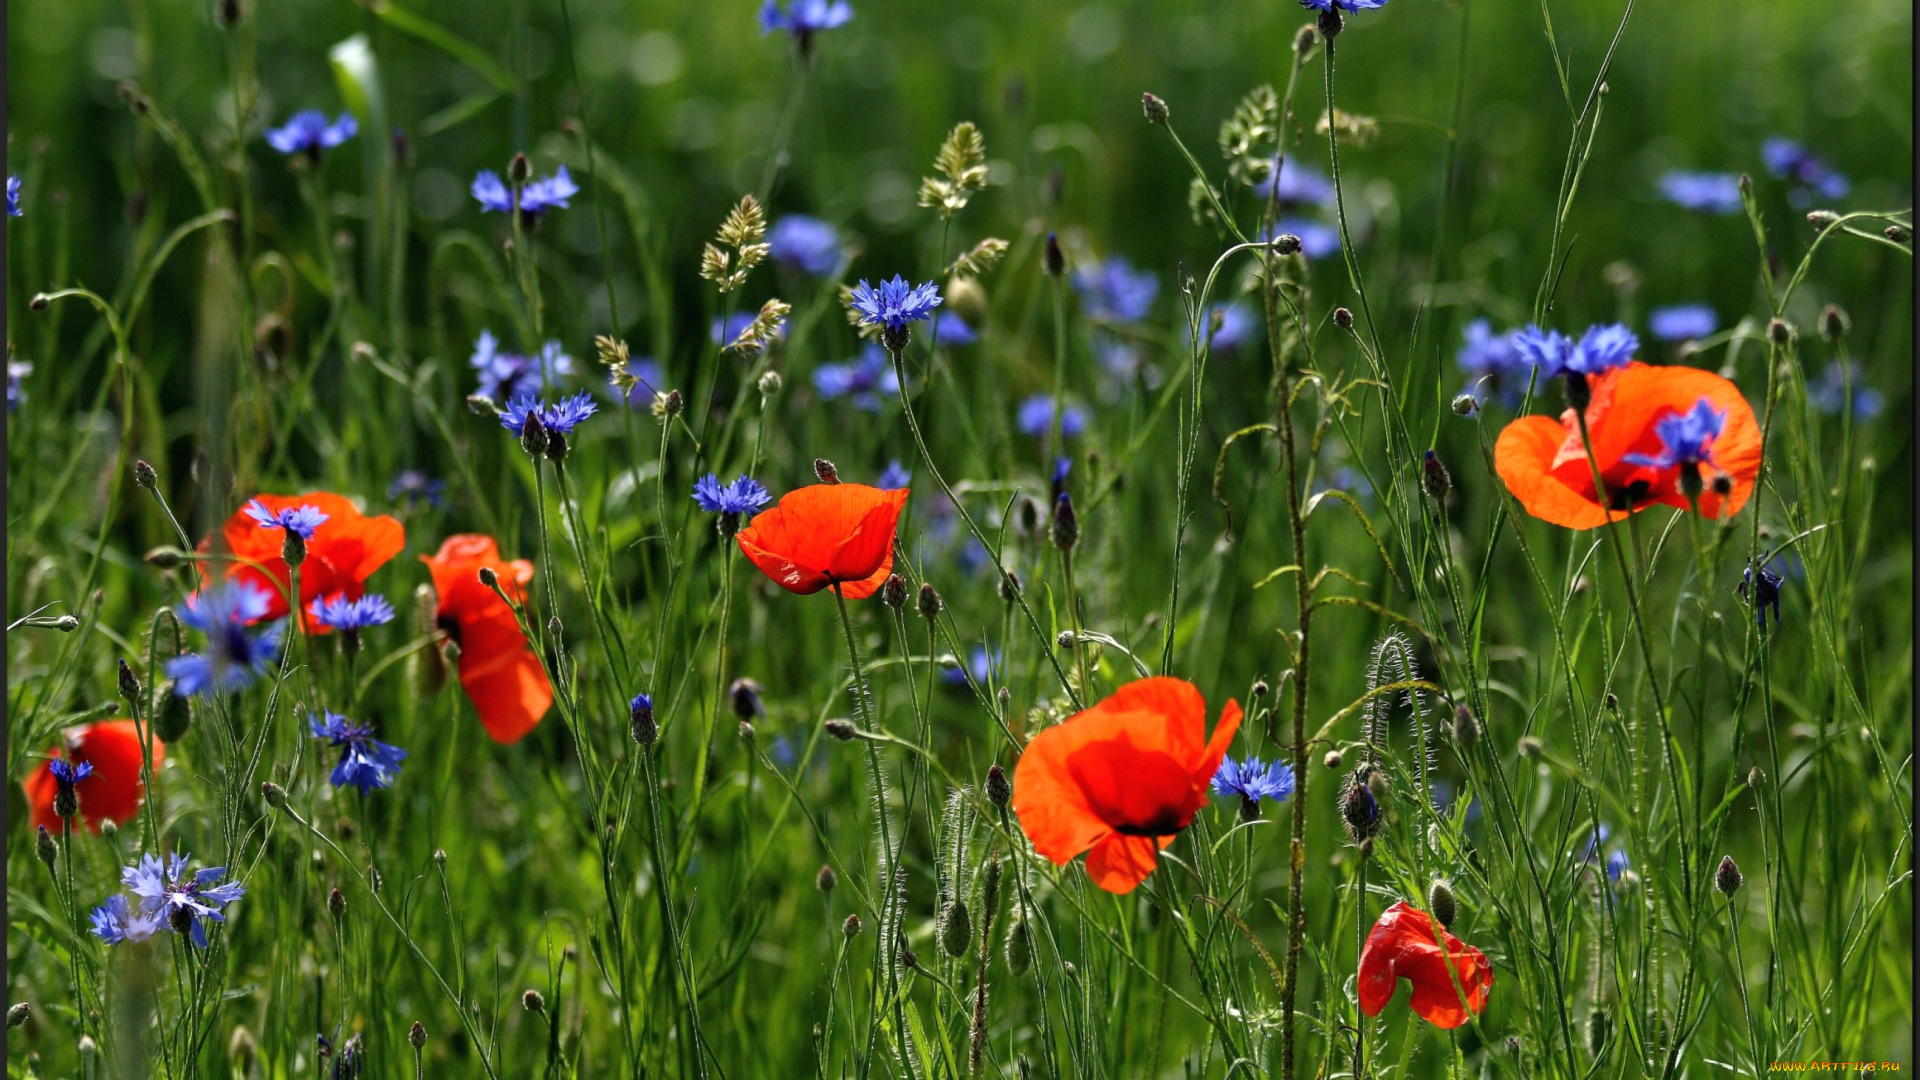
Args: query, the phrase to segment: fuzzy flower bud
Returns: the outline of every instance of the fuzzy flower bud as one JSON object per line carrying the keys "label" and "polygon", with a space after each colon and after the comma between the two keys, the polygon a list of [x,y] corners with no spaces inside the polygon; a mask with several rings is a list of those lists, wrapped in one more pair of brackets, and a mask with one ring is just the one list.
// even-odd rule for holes
{"label": "fuzzy flower bud", "polygon": [[837,885],[837,875],[831,866],[823,864],[816,875],[815,882],[816,888],[823,893],[831,893]]}
{"label": "fuzzy flower bud", "polygon": [[57,844],[46,827],[42,825],[37,827],[35,847],[37,857],[46,864],[51,872],[59,853]]}
{"label": "fuzzy flower bud", "polygon": [[1470,416],[1476,413],[1480,407],[1478,401],[1470,393],[1460,393],[1453,398],[1451,404],[1452,411],[1456,414],[1462,416]]}
{"label": "fuzzy flower bud", "polygon": [[923,583],[919,589],[917,601],[917,610],[920,616],[930,621],[938,617],[943,608],[943,601],[934,587],[929,583]]}
{"label": "fuzzy flower bud", "polygon": [[940,940],[942,948],[953,958],[965,955],[971,942],[972,932],[969,908],[964,900],[957,899],[945,909],[940,926]]}
{"label": "fuzzy flower bud", "polygon": [[843,936],[850,939],[858,935],[861,929],[861,920],[857,912],[847,915],[841,926]]}
{"label": "fuzzy flower bud", "polygon": [[1768,322],[1768,338],[1777,346],[1785,347],[1790,342],[1793,336],[1793,327],[1786,321],[1775,317]]}
{"label": "fuzzy flower bud", "polygon": [[985,792],[989,801],[997,807],[1004,807],[1009,804],[1012,793],[1012,787],[1003,768],[997,764],[990,767],[985,784]]}
{"label": "fuzzy flower bud", "polygon": [[1169,122],[1170,111],[1166,101],[1151,92],[1143,93],[1142,100],[1143,112],[1147,120],[1151,123],[1164,125]]}
{"label": "fuzzy flower bud", "polygon": [[25,1002],[18,1002],[8,1008],[7,1015],[7,1025],[8,1029],[18,1028],[26,1023],[31,1014],[31,1006]]}
{"label": "fuzzy flower bud", "polygon": [[892,573],[885,579],[880,590],[883,603],[895,610],[901,610],[907,601],[908,589],[906,580],[897,573]]}
{"label": "fuzzy flower bud", "polygon": [[334,887],[329,892],[326,898],[326,906],[330,916],[337,924],[343,922],[346,915],[347,907],[344,895],[338,887]]}
{"label": "fuzzy flower bud", "polygon": [[411,1025],[408,1035],[408,1043],[417,1051],[423,1049],[427,1039],[427,1033],[423,1023],[417,1020]]}
{"label": "fuzzy flower bud", "polygon": [[758,392],[764,397],[770,397],[778,393],[784,384],[781,376],[777,371],[769,370],[761,375],[757,383]]}
{"label": "fuzzy flower bud", "polygon": [[1828,303],[1821,311],[1820,320],[1823,336],[1831,342],[1846,336],[1850,329],[1850,319],[1846,311],[1837,305]]}
{"label": "fuzzy flower bud", "polygon": [[1430,886],[1428,897],[1429,911],[1446,928],[1450,928],[1454,923],[1457,913],[1456,898],[1450,885],[1445,879],[1435,879]]}
{"label": "fuzzy flower bud", "polygon": [[1437,502],[1444,502],[1450,490],[1451,482],[1449,472],[1434,450],[1430,449],[1424,452],[1422,470],[1422,486],[1426,494]]}
{"label": "fuzzy flower bud", "polygon": [[524,1009],[529,1012],[544,1015],[546,1011],[546,1003],[543,995],[536,989],[528,988],[522,995],[521,1002]]}
{"label": "fuzzy flower bud", "polygon": [[1720,861],[1715,873],[1714,880],[1715,888],[1729,898],[1744,884],[1744,876],[1729,854]]}
{"label": "fuzzy flower bud", "polygon": [[1343,757],[1339,750],[1329,750],[1323,758],[1323,766],[1330,771],[1341,769],[1343,762]]}
{"label": "fuzzy flower bud", "polygon": [[813,468],[815,475],[822,483],[831,484],[836,484],[840,483],[837,467],[831,460],[822,457],[814,459]]}
{"label": "fuzzy flower bud", "polygon": [[650,749],[657,738],[659,729],[654,713],[652,697],[642,692],[630,700],[630,734],[634,742],[641,747]]}
{"label": "fuzzy flower bud", "polygon": [[1332,320],[1339,329],[1351,331],[1354,325],[1354,317],[1350,309],[1342,306],[1335,308],[1332,314]]}
{"label": "fuzzy flower bud", "polygon": [[144,460],[136,460],[133,469],[133,476],[137,485],[151,492],[157,491],[157,473],[153,466]]}
{"label": "fuzzy flower bud", "polygon": [[145,562],[159,570],[165,571],[175,569],[184,564],[188,558],[187,553],[176,547],[162,544],[152,549],[143,557]]}
{"label": "fuzzy flower bud", "polygon": [[839,741],[851,741],[857,737],[858,729],[852,721],[844,718],[826,720],[824,727],[828,734]]}
{"label": "fuzzy flower bud", "polygon": [[1005,957],[1009,971],[1016,976],[1024,975],[1031,965],[1033,954],[1033,945],[1031,929],[1025,919],[1021,918],[1012,923],[1008,931],[1005,948]]}

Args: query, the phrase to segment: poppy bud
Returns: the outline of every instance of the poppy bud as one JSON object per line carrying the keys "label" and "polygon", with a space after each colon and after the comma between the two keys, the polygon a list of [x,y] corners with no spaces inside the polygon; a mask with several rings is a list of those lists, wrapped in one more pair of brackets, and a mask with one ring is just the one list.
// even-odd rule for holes
{"label": "poppy bud", "polygon": [[1434,918],[1438,920],[1444,928],[1450,929],[1455,920],[1457,913],[1456,899],[1450,884],[1443,879],[1435,879],[1430,886],[1428,897],[1429,909]]}
{"label": "poppy bud", "polygon": [[917,599],[917,610],[922,617],[931,621],[939,615],[943,607],[943,603],[936,589],[929,583],[923,583],[920,587]]}
{"label": "poppy bud", "polygon": [[139,486],[152,492],[157,490],[157,473],[153,466],[144,460],[136,460],[133,469],[133,477]]}
{"label": "poppy bud", "polygon": [[536,989],[529,988],[523,994],[521,1000],[523,1008],[529,1012],[544,1015],[546,1011],[546,1003],[543,995]]}
{"label": "poppy bud", "polygon": [[58,854],[57,844],[46,827],[42,825],[37,827],[36,842],[36,855],[48,866],[51,871],[55,864]]}
{"label": "poppy bud", "polygon": [[1020,596],[1022,586],[1018,573],[1012,570],[1004,571],[999,584],[999,593],[1002,600],[1010,605]]}
{"label": "poppy bud", "polygon": [[546,453],[548,445],[548,433],[544,424],[538,414],[530,412],[527,416],[520,434],[520,446],[530,457],[539,458]]}
{"label": "poppy bud", "polygon": [[1012,792],[1011,785],[1003,768],[996,764],[989,768],[985,784],[985,792],[990,802],[997,807],[1004,807],[1009,804]]}
{"label": "poppy bud", "polygon": [[1450,475],[1444,464],[1438,457],[1434,450],[1430,449],[1424,453],[1422,484],[1426,494],[1438,502],[1443,502],[1450,490]]}
{"label": "poppy bud", "polygon": [[187,562],[187,553],[178,548],[166,545],[162,545],[152,549],[143,557],[145,562],[157,569],[164,571],[175,569]]}
{"label": "poppy bud", "polygon": [[342,891],[335,886],[329,892],[326,899],[326,904],[330,917],[338,924],[344,920],[346,913],[346,902]]}
{"label": "poppy bud", "polygon": [[1142,102],[1144,117],[1151,123],[1164,125],[1169,122],[1170,111],[1166,102],[1155,94],[1148,92],[1142,94]]}
{"label": "poppy bud", "polygon": [[1723,857],[1717,868],[1714,878],[1715,888],[1729,898],[1744,884],[1744,877],[1732,858],[1728,855]]}
{"label": "poppy bud", "polygon": [[1911,231],[1906,227],[1895,223],[1886,227],[1882,232],[1886,237],[1896,243],[1905,243],[1911,239]]}
{"label": "poppy bud", "polygon": [[411,1046],[417,1051],[423,1049],[427,1039],[426,1030],[422,1022],[416,1020],[412,1025],[408,1034],[408,1040]]}
{"label": "poppy bud", "polygon": [[1537,757],[1543,752],[1543,744],[1541,739],[1532,735],[1522,736],[1518,743],[1518,751],[1522,757],[1531,758]]}
{"label": "poppy bud", "polygon": [[826,720],[824,727],[827,733],[834,738],[841,741],[852,741],[858,735],[858,729],[852,721],[842,718]]}
{"label": "poppy bud", "polygon": [[733,682],[728,691],[731,708],[735,716],[744,721],[765,717],[765,710],[761,698],[762,686],[751,678],[742,677]]}
{"label": "poppy bud", "polygon": [[1610,1025],[1608,1017],[1604,1010],[1597,1008],[1590,1010],[1586,1027],[1586,1040],[1589,1053],[1597,1058],[1605,1048],[1610,1034]]}
{"label": "poppy bud", "polygon": [[837,875],[831,866],[823,864],[816,875],[815,882],[816,888],[823,893],[831,893],[837,885]]}
{"label": "poppy bud", "polygon": [[1343,757],[1339,750],[1329,750],[1323,758],[1323,766],[1329,770],[1336,770],[1340,769],[1343,763]]}
{"label": "poppy bud", "polygon": [[822,483],[835,484],[839,483],[837,468],[834,463],[825,458],[815,458],[813,464],[813,468],[817,477]]}
{"label": "poppy bud", "polygon": [[1302,241],[1300,237],[1291,233],[1281,233],[1273,237],[1269,244],[1270,249],[1280,255],[1291,255],[1299,252],[1302,248]]}
{"label": "poppy bud", "polygon": [[30,1003],[20,1002],[9,1007],[7,1014],[7,1025],[8,1029],[18,1028],[26,1023],[32,1013]]}
{"label": "poppy bud", "polygon": [[306,553],[306,546],[304,538],[295,529],[287,529],[283,540],[282,555],[283,561],[291,568],[297,568],[305,561]]}
{"label": "poppy bud", "polygon": [[1768,322],[1768,336],[1774,345],[1784,347],[1789,343],[1793,335],[1793,327],[1783,319],[1775,318]]}
{"label": "poppy bud", "polygon": [[1044,264],[1047,275],[1058,277],[1064,273],[1066,266],[1065,256],[1058,242],[1057,233],[1049,232],[1045,247]]}
{"label": "poppy bud", "polygon": [[763,397],[770,397],[779,392],[783,384],[782,378],[777,371],[769,370],[761,375],[756,386]]}
{"label": "poppy bud", "polygon": [[1008,931],[1005,949],[1005,959],[1010,972],[1016,976],[1023,975],[1031,966],[1033,954],[1033,944],[1031,930],[1027,921],[1023,918],[1014,921]]}
{"label": "poppy bud", "polygon": [[1850,319],[1845,310],[1834,304],[1828,304],[1821,310],[1820,317],[1823,336],[1831,342],[1846,336],[1850,329]]}
{"label": "poppy bud", "polygon": [[1591,400],[1591,388],[1584,373],[1569,371],[1566,375],[1566,381],[1564,389],[1567,405],[1578,412],[1584,412]]}
{"label": "poppy bud", "polygon": [[1335,308],[1332,314],[1332,320],[1339,329],[1351,331],[1354,325],[1354,317],[1350,309],[1342,306]]}
{"label": "poppy bud", "polygon": [[946,908],[940,926],[940,940],[942,948],[951,956],[958,957],[965,955],[971,942],[971,926],[970,915],[966,902],[957,899]]}
{"label": "poppy bud", "polygon": [[285,789],[273,782],[267,781],[261,784],[262,798],[272,807],[283,810],[286,806],[287,800]]}
{"label": "poppy bud", "polygon": [[1077,545],[1079,534],[1076,514],[1074,510],[1070,494],[1062,491],[1055,502],[1051,527],[1051,538],[1055,547],[1064,553],[1069,552]]}
{"label": "poppy bud", "polygon": [[531,177],[531,163],[523,151],[515,154],[510,160],[507,170],[507,177],[510,183],[517,185],[525,184]]}
{"label": "poppy bud", "polygon": [[843,921],[841,929],[844,937],[849,939],[858,935],[861,929],[861,919],[857,913],[852,913]]}
{"label": "poppy bud", "polygon": [[1463,703],[1456,707],[1451,732],[1456,743],[1464,749],[1470,749],[1477,740],[1479,733],[1479,725],[1476,717],[1470,707]]}
{"label": "poppy bud", "polygon": [[1453,413],[1462,416],[1471,416],[1479,410],[1479,402],[1469,393],[1462,393],[1457,395],[1452,399],[1451,406]]}
{"label": "poppy bud", "polygon": [[892,573],[884,581],[881,588],[882,601],[890,608],[897,610],[902,609],[906,603],[908,590],[906,581],[899,573]]}

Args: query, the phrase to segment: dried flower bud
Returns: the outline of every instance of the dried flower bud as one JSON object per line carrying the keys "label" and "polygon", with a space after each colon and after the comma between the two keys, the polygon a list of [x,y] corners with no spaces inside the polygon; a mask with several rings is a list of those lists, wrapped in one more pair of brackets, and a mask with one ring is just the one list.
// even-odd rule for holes
{"label": "dried flower bud", "polygon": [[917,601],[917,610],[920,616],[931,621],[939,615],[943,608],[943,601],[934,587],[929,583],[923,583],[919,589]]}
{"label": "dried flower bud", "polygon": [[836,484],[840,482],[837,468],[833,462],[825,458],[816,458],[813,463],[813,467],[816,477],[822,482],[828,484]]}
{"label": "dried flower bud", "polygon": [[1169,122],[1170,111],[1166,102],[1155,94],[1148,92],[1142,94],[1142,102],[1144,117],[1151,123],[1164,125]]}
{"label": "dried flower bud", "polygon": [[1715,872],[1714,881],[1715,888],[1729,898],[1744,884],[1744,877],[1731,856],[1727,854],[1720,862]]}
{"label": "dried flower bud", "polygon": [[883,603],[895,610],[901,610],[907,601],[908,593],[908,586],[904,577],[897,573],[892,573],[884,581],[880,590]]}
{"label": "dried flower bud", "polygon": [[1457,915],[1457,908],[1455,895],[1449,883],[1443,879],[1435,879],[1430,885],[1428,900],[1430,913],[1446,928],[1451,928]]}
{"label": "dried flower bud", "polygon": [[1009,804],[1012,794],[1012,786],[1007,777],[1004,769],[996,763],[988,771],[985,783],[985,792],[988,799],[994,806],[1004,808]]}
{"label": "dried flower bud", "polygon": [[1332,314],[1332,319],[1335,325],[1342,330],[1351,331],[1354,325],[1354,317],[1350,309],[1341,306],[1335,308]]}
{"label": "dried flower bud", "polygon": [[852,741],[858,735],[858,729],[852,721],[844,718],[837,718],[826,721],[824,725],[827,734],[840,741]]}
{"label": "dried flower bud", "polygon": [[816,888],[823,893],[831,893],[837,885],[837,875],[831,866],[823,864],[816,875],[815,882]]}
{"label": "dried flower bud", "polygon": [[958,957],[965,955],[971,943],[972,931],[969,908],[964,900],[957,899],[946,908],[940,921],[940,945],[949,956]]}

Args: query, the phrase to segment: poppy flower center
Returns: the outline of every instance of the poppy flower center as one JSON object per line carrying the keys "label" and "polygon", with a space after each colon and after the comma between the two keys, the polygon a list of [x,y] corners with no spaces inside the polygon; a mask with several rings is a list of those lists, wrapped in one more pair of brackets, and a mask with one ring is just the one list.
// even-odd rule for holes
{"label": "poppy flower center", "polygon": [[1122,741],[1114,743],[1100,743],[1087,746],[1071,756],[1066,766],[1086,798],[1092,814],[1122,835],[1147,837],[1170,836],[1184,829],[1192,817],[1193,783],[1190,772],[1166,752],[1133,748]]}
{"label": "poppy flower center", "polygon": [[461,628],[459,624],[451,615],[441,614],[436,617],[436,626],[445,633],[456,645],[461,644]]}

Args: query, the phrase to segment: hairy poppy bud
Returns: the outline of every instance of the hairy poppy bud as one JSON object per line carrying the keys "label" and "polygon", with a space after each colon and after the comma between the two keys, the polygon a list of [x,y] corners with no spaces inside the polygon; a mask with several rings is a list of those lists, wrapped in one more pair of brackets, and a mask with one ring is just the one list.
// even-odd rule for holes
{"label": "hairy poppy bud", "polygon": [[1423,489],[1428,496],[1439,502],[1443,502],[1450,490],[1451,483],[1449,472],[1434,450],[1430,449],[1424,452],[1422,481]]}
{"label": "hairy poppy bud", "polygon": [[1298,253],[1302,248],[1302,240],[1298,235],[1290,233],[1280,233],[1272,238],[1269,244],[1270,248],[1277,254],[1285,256]]}
{"label": "hairy poppy bud", "polygon": [[761,697],[762,686],[751,678],[742,677],[733,682],[728,691],[731,708],[735,716],[743,721],[764,717],[765,710]]}
{"label": "hairy poppy bud", "polygon": [[1451,732],[1456,743],[1464,749],[1471,748],[1477,740],[1479,733],[1479,725],[1476,717],[1470,707],[1463,703],[1456,707],[1451,728]]}
{"label": "hairy poppy bud", "polygon": [[1451,929],[1457,914],[1456,898],[1450,884],[1443,879],[1435,879],[1430,886],[1428,897],[1429,909],[1434,918],[1438,920],[1443,927]]}
{"label": "hairy poppy bud", "polygon": [[58,854],[57,844],[46,827],[42,825],[37,827],[36,840],[36,855],[48,866],[51,871],[55,864]]}
{"label": "hairy poppy bud", "polygon": [[133,477],[139,486],[152,492],[157,490],[157,473],[153,466],[144,460],[136,460],[133,469]]}
{"label": "hairy poppy bud", "polygon": [[1316,43],[1317,35],[1315,28],[1312,24],[1302,24],[1296,33],[1291,47],[1295,53],[1303,54],[1310,50]]}
{"label": "hairy poppy bud", "polygon": [[1005,958],[1009,971],[1016,976],[1024,975],[1031,965],[1033,956],[1032,934],[1028,922],[1023,918],[1015,920],[1008,929],[1005,950]]}
{"label": "hairy poppy bud", "polygon": [[1000,765],[996,764],[989,768],[985,784],[985,792],[990,802],[997,807],[1005,807],[1010,803],[1012,788],[1004,770]]}
{"label": "hairy poppy bud", "polygon": [[1168,122],[1170,115],[1169,107],[1165,101],[1151,92],[1142,94],[1142,102],[1144,117],[1151,123],[1164,125]]}
{"label": "hairy poppy bud", "polygon": [[899,573],[892,573],[884,581],[880,590],[883,603],[890,608],[898,610],[903,608],[907,600],[908,588],[906,580]]}
{"label": "hairy poppy bud", "polygon": [[515,154],[510,160],[507,170],[507,177],[510,183],[517,185],[525,184],[531,177],[531,163],[523,151]]}
{"label": "hairy poppy bud", "polygon": [[816,875],[815,882],[816,888],[823,893],[831,893],[837,885],[837,875],[831,866],[823,864]]}
{"label": "hairy poppy bud", "polygon": [[1718,866],[1714,878],[1715,888],[1729,898],[1744,884],[1744,877],[1732,858],[1728,855],[1723,857]]}
{"label": "hairy poppy bud", "polygon": [[957,899],[945,909],[940,926],[940,940],[942,948],[952,957],[964,956],[970,945],[972,934],[970,914],[966,901]]}
{"label": "hairy poppy bud", "polygon": [[26,1023],[31,1014],[31,1006],[25,1002],[18,1002],[8,1008],[7,1015],[7,1025],[8,1029],[18,1028]]}
{"label": "hairy poppy bud", "polygon": [[861,920],[857,912],[847,915],[841,926],[843,936],[849,939],[858,935],[861,929]]}
{"label": "hairy poppy bud", "polygon": [[427,1034],[423,1023],[417,1020],[409,1028],[408,1039],[411,1046],[417,1051],[423,1049],[427,1039]]}
{"label": "hairy poppy bud", "polygon": [[1593,1008],[1589,1014],[1586,1027],[1586,1040],[1589,1053],[1597,1058],[1605,1049],[1610,1033],[1610,1023],[1607,1013],[1599,1008]]}
{"label": "hairy poppy bud", "polygon": [[284,809],[287,803],[286,790],[274,782],[267,781],[262,783],[261,788],[263,799],[272,807],[279,809]]}
{"label": "hairy poppy bud", "polygon": [[522,1008],[529,1012],[544,1015],[546,1011],[546,1003],[543,995],[536,989],[530,989],[525,990],[521,998]]}
{"label": "hairy poppy bud", "polygon": [[841,741],[851,741],[857,737],[858,729],[851,720],[841,718],[826,720],[824,727],[827,733],[834,738]]}
{"label": "hairy poppy bud", "polygon": [[929,583],[923,583],[918,591],[917,604],[917,610],[920,616],[931,621],[939,615],[943,607],[943,601],[934,587]]}
{"label": "hairy poppy bud", "polygon": [[1769,320],[1767,331],[1769,338],[1776,346],[1784,347],[1791,341],[1793,334],[1793,328],[1787,321],[1777,318]]}
{"label": "hairy poppy bud", "polygon": [[1329,770],[1337,770],[1341,768],[1343,763],[1343,757],[1340,751],[1336,750],[1329,750],[1323,758],[1323,766]]}
{"label": "hairy poppy bud", "polygon": [[1452,411],[1456,414],[1462,416],[1470,416],[1476,413],[1480,408],[1479,403],[1470,393],[1460,393],[1453,398],[1451,404]]}
{"label": "hairy poppy bud", "polygon": [[1002,600],[1009,604],[1014,603],[1022,591],[1021,581],[1017,572],[1012,570],[1005,570],[999,582],[999,593]]}
{"label": "hairy poppy bud", "polygon": [[835,484],[839,483],[839,478],[837,468],[834,463],[825,458],[815,458],[813,464],[813,468],[816,476],[822,483]]}
{"label": "hairy poppy bud", "polygon": [[1064,553],[1069,552],[1076,546],[1079,538],[1079,532],[1076,513],[1069,493],[1062,491],[1055,502],[1051,526],[1051,538],[1055,547]]}
{"label": "hairy poppy bud", "polygon": [[758,392],[764,397],[770,397],[778,393],[784,384],[781,376],[777,371],[769,370],[761,375],[757,383]]}
{"label": "hairy poppy bud", "polygon": [[1846,336],[1850,329],[1850,318],[1844,309],[1834,304],[1828,304],[1821,310],[1820,319],[1823,336],[1831,342]]}
{"label": "hairy poppy bud", "polygon": [[1058,241],[1057,233],[1049,232],[1045,246],[1044,263],[1046,274],[1057,277],[1064,273],[1066,268],[1066,260]]}
{"label": "hairy poppy bud", "polygon": [[343,892],[337,887],[333,887],[329,892],[326,898],[326,906],[330,916],[336,923],[342,922],[346,914],[346,903]]}

